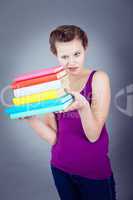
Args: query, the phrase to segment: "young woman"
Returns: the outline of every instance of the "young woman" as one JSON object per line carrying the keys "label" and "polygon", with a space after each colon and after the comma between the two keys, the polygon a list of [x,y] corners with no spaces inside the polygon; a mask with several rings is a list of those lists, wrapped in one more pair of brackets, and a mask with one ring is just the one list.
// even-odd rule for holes
{"label": "young woman", "polygon": [[70,84],[70,88],[66,88],[66,91],[74,96],[75,101],[65,110],[61,112],[49,113],[44,116],[44,120],[41,120],[37,117],[25,118],[41,137],[47,140],[52,145],[51,154],[51,168],[55,185],[61,200],[116,200],[115,183],[114,176],[112,170],[108,153],[109,138],[107,129],[105,124],[108,117],[111,97],[110,82],[108,74],[102,70],[96,70],[91,67],[84,67],[84,63],[88,45],[88,40],[87,35],[80,27],[72,25],[63,25],[58,27],[50,33],[50,37],[49,39],[51,51],[57,58],[60,64],[64,66],[68,74]]}

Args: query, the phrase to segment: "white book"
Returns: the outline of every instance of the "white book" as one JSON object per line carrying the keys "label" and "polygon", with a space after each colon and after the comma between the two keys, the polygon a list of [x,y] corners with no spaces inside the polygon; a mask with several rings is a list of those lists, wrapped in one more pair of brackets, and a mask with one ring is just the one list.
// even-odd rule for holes
{"label": "white book", "polygon": [[30,95],[35,94],[46,91],[56,89],[65,88],[69,88],[69,82],[68,75],[65,75],[64,77],[58,80],[47,82],[39,84],[29,86],[16,89],[13,90],[14,96],[18,98],[21,97]]}

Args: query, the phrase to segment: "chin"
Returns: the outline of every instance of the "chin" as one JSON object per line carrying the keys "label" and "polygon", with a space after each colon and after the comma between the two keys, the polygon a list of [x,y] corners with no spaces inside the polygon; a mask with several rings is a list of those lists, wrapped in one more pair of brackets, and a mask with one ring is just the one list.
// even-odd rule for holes
{"label": "chin", "polygon": [[80,75],[81,73],[79,70],[71,71],[69,69],[68,73],[72,75]]}

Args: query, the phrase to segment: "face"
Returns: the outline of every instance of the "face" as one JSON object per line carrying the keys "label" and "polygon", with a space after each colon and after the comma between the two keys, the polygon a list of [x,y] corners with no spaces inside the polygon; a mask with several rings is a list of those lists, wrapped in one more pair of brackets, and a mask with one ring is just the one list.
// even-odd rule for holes
{"label": "face", "polygon": [[85,57],[85,52],[86,54],[84,47],[82,45],[82,41],[78,39],[74,39],[74,40],[67,42],[56,42],[57,55],[57,59],[58,59],[60,65],[64,66],[64,67],[70,75],[71,74],[76,75],[81,73],[83,69]]}

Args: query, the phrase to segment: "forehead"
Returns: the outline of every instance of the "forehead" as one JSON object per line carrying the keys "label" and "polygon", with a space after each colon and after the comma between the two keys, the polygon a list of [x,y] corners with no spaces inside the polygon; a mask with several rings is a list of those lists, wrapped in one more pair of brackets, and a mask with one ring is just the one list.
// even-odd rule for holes
{"label": "forehead", "polygon": [[83,49],[82,42],[82,41],[78,39],[74,39],[74,40],[67,42],[58,42],[58,41],[55,43],[58,54],[62,54],[73,53],[75,51],[82,50]]}

